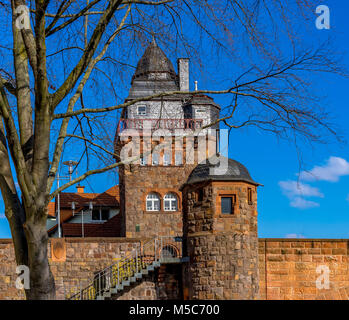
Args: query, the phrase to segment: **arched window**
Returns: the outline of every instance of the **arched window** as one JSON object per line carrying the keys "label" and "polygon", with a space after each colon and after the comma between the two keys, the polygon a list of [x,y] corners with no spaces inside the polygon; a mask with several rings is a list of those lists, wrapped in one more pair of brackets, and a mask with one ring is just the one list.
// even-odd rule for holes
{"label": "arched window", "polygon": [[167,211],[177,211],[178,209],[178,202],[177,197],[176,195],[172,193],[169,193],[164,196],[164,210]]}
{"label": "arched window", "polygon": [[146,200],[146,210],[149,211],[159,211],[160,209],[160,200],[159,196],[155,193],[151,193],[147,195]]}

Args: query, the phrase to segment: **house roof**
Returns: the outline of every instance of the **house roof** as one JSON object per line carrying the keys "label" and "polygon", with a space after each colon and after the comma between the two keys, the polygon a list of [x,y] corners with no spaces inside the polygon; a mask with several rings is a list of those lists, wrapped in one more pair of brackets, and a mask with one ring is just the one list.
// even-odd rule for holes
{"label": "house roof", "polygon": [[[84,208],[89,206],[89,202],[92,201],[94,207],[104,207],[119,208],[120,195],[119,194],[119,187],[120,186],[116,185],[102,193],[60,193],[60,197],[61,219],[60,218],[61,223],[68,222],[73,216],[71,208],[72,202],[75,202],[75,210],[76,212],[80,211]],[[56,212],[57,201],[55,202],[50,202],[48,208],[48,215],[54,217],[56,216],[55,212]],[[57,228],[57,223],[53,226],[49,227],[48,231],[49,233],[53,231]]]}
{"label": "house roof", "polygon": [[119,199],[120,201],[119,192],[119,186],[115,186],[102,193],[64,193],[64,192],[60,194],[60,203],[61,209],[71,208],[72,202],[75,202],[76,209],[85,207],[89,206],[89,202],[92,202],[94,206],[99,207],[99,206],[112,207],[119,207]]}
{"label": "house roof", "polygon": [[[117,215],[113,217],[109,220],[101,224],[94,223],[84,224],[84,237],[121,237],[121,229],[122,221],[121,214],[117,214]],[[82,237],[82,227],[81,223],[63,223],[62,225],[63,237]]]}
{"label": "house roof", "polygon": [[48,216],[53,217],[55,217],[55,202],[50,202],[47,207],[48,212]]}
{"label": "house roof", "polygon": [[213,106],[220,110],[222,108],[216,103],[215,103],[213,98],[207,95],[203,94],[196,94],[192,96],[188,99],[188,98],[188,96],[186,97],[188,100],[186,102],[184,105],[184,107],[188,106],[189,107],[197,105],[206,105]]}

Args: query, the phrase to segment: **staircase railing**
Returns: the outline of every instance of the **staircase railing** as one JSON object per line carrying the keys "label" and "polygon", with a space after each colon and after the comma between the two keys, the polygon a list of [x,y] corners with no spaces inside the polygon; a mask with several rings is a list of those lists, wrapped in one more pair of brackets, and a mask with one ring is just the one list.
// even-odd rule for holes
{"label": "staircase railing", "polygon": [[104,292],[107,292],[113,288],[116,288],[126,281],[128,281],[144,270],[155,262],[163,263],[172,262],[176,259],[182,258],[182,237],[164,236],[155,238],[148,242],[133,250],[129,255],[104,269],[96,274],[90,284],[72,295],[65,297],[69,300],[93,300],[97,299],[97,296],[102,296]]}

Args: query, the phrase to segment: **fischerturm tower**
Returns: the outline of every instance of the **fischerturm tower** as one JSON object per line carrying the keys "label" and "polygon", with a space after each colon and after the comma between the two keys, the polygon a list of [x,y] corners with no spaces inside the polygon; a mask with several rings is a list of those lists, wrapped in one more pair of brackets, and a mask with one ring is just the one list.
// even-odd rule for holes
{"label": "fischerturm tower", "polygon": [[[245,167],[238,162],[219,155],[218,150],[219,124],[206,128],[219,118],[220,107],[208,96],[189,91],[189,59],[183,58],[178,59],[177,74],[171,62],[153,39],[138,63],[126,102],[138,99],[135,103],[125,109],[120,120],[116,136],[116,153],[121,155],[119,160],[126,156],[133,157],[139,152],[140,160],[122,164],[119,168],[120,198],[120,210],[123,220],[123,235],[127,238],[151,238],[164,236],[183,237],[183,255],[188,258],[182,265],[182,277],[183,297],[187,299],[257,299],[258,293],[257,185]],[[218,169],[222,163],[223,172]],[[154,95],[151,99],[145,98]]]}
{"label": "fischerturm tower", "polygon": [[[140,101],[128,107],[124,112],[119,124],[116,140],[116,144],[120,149],[131,136],[136,145],[140,145],[141,160],[136,163],[121,166],[119,172],[121,212],[124,218],[125,236],[134,238],[141,237],[152,237],[160,235],[182,235],[183,230],[182,217],[182,195],[179,190],[199,161],[195,152],[200,144],[197,137],[182,137],[187,133],[201,128],[213,122],[218,118],[220,108],[210,97],[202,95],[189,95],[189,59],[183,58],[178,59],[178,75],[171,62],[153,39],[139,61],[131,82],[131,89],[125,102],[157,94],[175,92],[174,94],[158,97],[145,101]],[[210,142],[214,144],[211,150],[216,151],[214,132]]]}

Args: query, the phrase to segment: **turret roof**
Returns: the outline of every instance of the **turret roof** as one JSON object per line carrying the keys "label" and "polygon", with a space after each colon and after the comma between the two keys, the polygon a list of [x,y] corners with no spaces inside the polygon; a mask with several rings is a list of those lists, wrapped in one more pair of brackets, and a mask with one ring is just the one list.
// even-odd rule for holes
{"label": "turret roof", "polygon": [[[256,185],[261,185],[252,179],[246,167],[239,162],[238,161],[221,156],[218,156],[219,161],[218,164],[212,164],[215,163],[215,159],[211,158],[197,165],[191,173],[186,183],[186,184],[190,184],[199,182],[210,181],[241,181],[249,183]],[[223,164],[226,163],[226,166]]]}
{"label": "turret roof", "polygon": [[153,39],[145,51],[142,57],[139,61],[133,78],[134,79],[140,78],[145,76],[149,73],[164,72],[168,73],[174,80],[176,77],[176,73],[172,64],[160,47],[157,44],[153,36]]}

